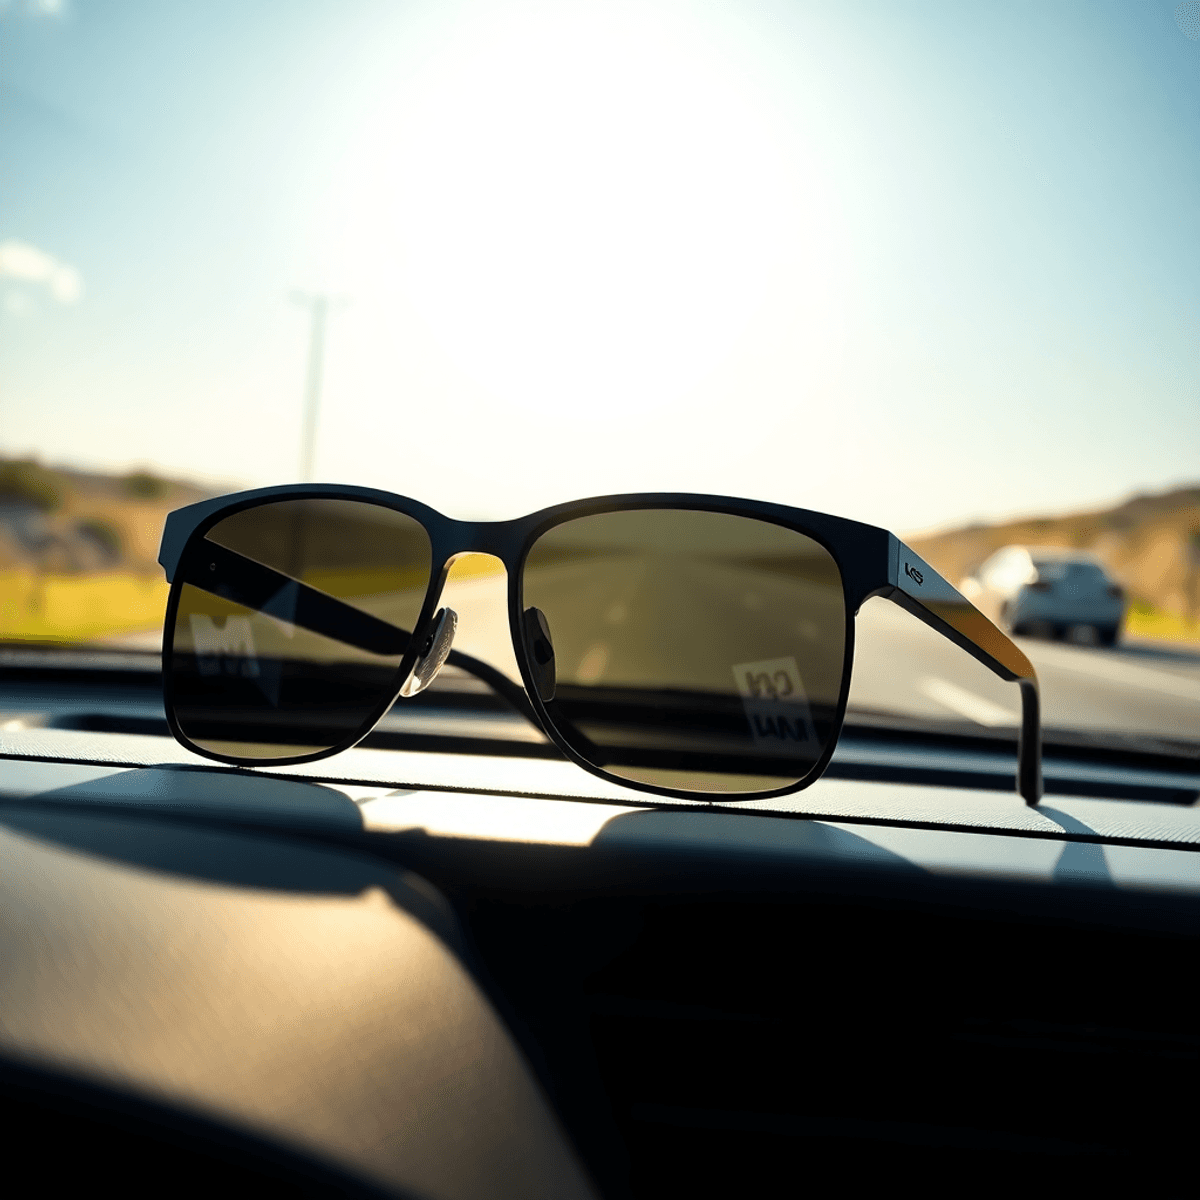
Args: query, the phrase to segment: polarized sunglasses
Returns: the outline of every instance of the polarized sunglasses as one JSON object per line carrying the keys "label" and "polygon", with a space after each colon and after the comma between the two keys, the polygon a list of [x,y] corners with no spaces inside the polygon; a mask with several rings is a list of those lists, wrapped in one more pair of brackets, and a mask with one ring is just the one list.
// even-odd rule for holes
{"label": "polarized sunglasses", "polygon": [[[288,765],[321,759],[357,744],[391,708],[426,688],[446,662],[480,678],[535,724],[565,755],[595,775],[657,796],[754,799],[796,792],[819,778],[833,754],[844,719],[852,668],[855,615],[866,598],[887,597],[1021,689],[1022,706],[1016,790],[1032,806],[1041,796],[1039,699],[1035,671],[1013,642],[894,534],[859,522],[769,503],[688,494],[643,494],[580,500],[507,522],[454,521],[413,500],[366,488],[294,484],[245,492],[180,508],[166,522],[159,559],[171,584],[164,634],[165,708],[172,732],[184,746],[211,759],[238,765]],[[451,649],[458,617],[439,603],[451,564],[463,554],[493,555],[506,569],[508,617],[523,688],[485,662]]]}

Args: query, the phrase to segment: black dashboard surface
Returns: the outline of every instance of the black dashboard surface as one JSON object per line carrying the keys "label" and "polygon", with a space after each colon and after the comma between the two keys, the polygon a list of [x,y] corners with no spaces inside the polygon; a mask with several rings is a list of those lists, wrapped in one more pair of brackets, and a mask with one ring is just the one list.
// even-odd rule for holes
{"label": "black dashboard surface", "polygon": [[[1049,797],[1036,812],[999,790],[841,777],[824,780],[781,807],[652,806],[552,761],[358,749],[306,772],[251,773],[199,765],[161,737],[32,728],[0,734],[0,885],[6,891],[1,1011],[9,1124],[29,1147],[76,1143],[79,1155],[46,1155],[67,1184],[88,1170],[121,1174],[132,1192],[155,1190],[167,1170],[206,1189],[425,1196],[858,1194],[911,1185],[933,1194],[1185,1192],[1193,1119],[1187,1086],[1200,1054],[1192,1017],[1200,891],[1200,818],[1177,798],[1190,778],[1176,775],[1168,803],[1075,794]],[[959,751],[925,767],[988,775],[987,758]]]}

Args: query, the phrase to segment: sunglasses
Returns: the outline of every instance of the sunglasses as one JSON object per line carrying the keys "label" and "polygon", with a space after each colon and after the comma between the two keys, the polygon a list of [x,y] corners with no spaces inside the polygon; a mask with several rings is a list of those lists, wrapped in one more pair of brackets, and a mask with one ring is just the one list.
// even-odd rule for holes
{"label": "sunglasses", "polygon": [[[646,494],[581,500],[501,523],[454,521],[415,501],[368,488],[293,484],[200,502],[172,513],[166,522],[159,559],[171,584],[164,631],[164,702],[171,729],[181,744],[210,759],[241,765],[292,765],[328,757],[361,741],[390,709],[427,687],[446,662],[478,677],[538,726],[565,755],[595,775],[659,796],[745,799],[791,794],[818,779],[833,754],[845,716],[853,660],[854,616],[868,597],[886,597],[923,621],[1022,691],[1016,791],[1032,806],[1041,796],[1039,699],[1035,671],[1012,641],[893,533],[850,520],[769,503],[685,494]],[[451,649],[458,617],[439,603],[454,558],[469,553],[495,556],[505,567],[510,630],[523,688],[484,662]]]}

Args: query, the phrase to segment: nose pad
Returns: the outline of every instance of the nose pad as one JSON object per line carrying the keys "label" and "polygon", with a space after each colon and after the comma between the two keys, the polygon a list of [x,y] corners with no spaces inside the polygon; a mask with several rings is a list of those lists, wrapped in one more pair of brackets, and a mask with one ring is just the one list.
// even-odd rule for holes
{"label": "nose pad", "polygon": [[553,645],[547,620],[543,612],[534,606],[524,612],[524,634],[529,653],[529,662],[538,696],[544,703],[553,700],[555,694],[556,676]]}
{"label": "nose pad", "polygon": [[450,653],[458,621],[457,613],[452,609],[444,607],[435,614],[430,631],[410,675],[401,689],[400,696],[411,697],[425,689],[436,677]]}

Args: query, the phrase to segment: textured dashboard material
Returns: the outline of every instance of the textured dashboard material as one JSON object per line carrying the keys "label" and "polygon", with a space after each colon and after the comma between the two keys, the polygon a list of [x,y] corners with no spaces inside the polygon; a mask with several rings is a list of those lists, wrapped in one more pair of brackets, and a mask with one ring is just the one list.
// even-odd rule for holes
{"label": "textured dashboard material", "polygon": [[[800,1163],[812,1179],[853,1166],[862,1195],[917,1177],[931,1194],[956,1194],[985,1161],[993,1195],[1174,1193],[1157,1185],[1178,1170],[1187,1112],[1173,1108],[1179,1073],[1196,1062],[1190,973],[1200,921],[1200,821],[1192,807],[1056,796],[1035,812],[995,791],[827,779],[799,797],[821,816],[749,806],[647,805],[616,797],[538,795],[556,764],[356,752],[317,765],[344,778],[295,777],[172,760],[164,740],[47,732],[25,738],[26,757],[0,758],[0,1085],[5,1058],[247,1134],[392,1197],[589,1195],[576,1152],[605,1196],[765,1194]],[[219,1176],[204,1192],[274,1198],[252,1184],[230,1190]],[[509,792],[466,789],[504,766]],[[85,1164],[77,1188],[126,1174]],[[1047,1097],[1047,1104],[1013,1105],[1017,1094]]]}
{"label": "textured dashboard material", "polygon": [[9,1063],[96,1085],[264,1139],[394,1195],[429,1197],[585,1197],[592,1188],[519,1050],[455,952],[456,921],[437,893],[419,878],[366,856],[249,833],[47,808],[6,807],[0,821],[0,1053]]}

